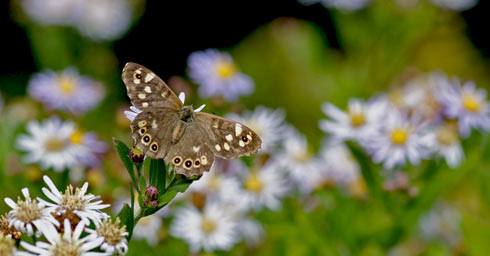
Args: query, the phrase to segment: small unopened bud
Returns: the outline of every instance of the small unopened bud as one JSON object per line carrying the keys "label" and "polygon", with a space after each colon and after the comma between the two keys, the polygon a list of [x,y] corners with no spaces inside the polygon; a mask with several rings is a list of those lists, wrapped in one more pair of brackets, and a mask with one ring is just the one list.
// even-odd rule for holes
{"label": "small unopened bud", "polygon": [[157,200],[158,198],[159,192],[157,188],[153,186],[148,186],[145,191],[145,195],[147,196],[147,199],[153,200]]}
{"label": "small unopened bud", "polygon": [[144,155],[141,149],[137,148],[138,147],[133,147],[130,152],[129,155],[131,159],[134,163],[142,163],[144,159]]}

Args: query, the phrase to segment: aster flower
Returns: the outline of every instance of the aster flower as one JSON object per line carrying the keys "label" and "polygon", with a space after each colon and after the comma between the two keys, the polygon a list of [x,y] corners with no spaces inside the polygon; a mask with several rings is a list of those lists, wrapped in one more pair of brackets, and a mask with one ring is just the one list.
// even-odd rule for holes
{"label": "aster flower", "polygon": [[128,0],[84,0],[82,1],[78,1],[75,11],[76,21],[74,25],[77,27],[81,34],[97,41],[104,40],[112,40],[120,38],[128,29],[130,25],[132,16],[132,10]]}
{"label": "aster flower", "polygon": [[416,118],[408,118],[407,115],[396,109],[388,112],[384,122],[384,126],[380,128],[376,134],[372,136],[368,142],[364,144],[368,151],[372,156],[374,161],[378,163],[383,163],[386,169],[391,169],[396,166],[404,164],[407,160],[412,164],[416,165],[430,154],[434,142],[433,133],[426,133],[423,129],[423,125],[418,123]]}
{"label": "aster flower", "polygon": [[136,239],[143,239],[147,241],[149,245],[156,246],[159,240],[159,233],[162,225],[162,221],[160,216],[156,215],[151,215],[142,218],[139,220],[133,231],[133,237]]}
{"label": "aster flower", "polygon": [[203,193],[209,198],[214,200],[218,200],[224,202],[232,202],[241,194],[240,187],[240,182],[234,177],[225,175],[217,169],[214,163],[211,171],[204,173],[202,177],[198,180],[194,182],[184,194],[184,196],[192,195],[194,193]]}
{"label": "aster flower", "polygon": [[490,106],[486,100],[486,92],[482,89],[477,89],[473,82],[466,82],[462,87],[458,81],[454,80],[451,84],[441,84],[439,87],[438,99],[444,109],[443,110],[446,115],[450,118],[457,119],[458,121],[460,134],[464,137],[469,136],[472,128],[488,131],[490,130]]}
{"label": "aster flower", "polygon": [[363,8],[367,6],[371,1],[372,0],[299,0],[300,3],[307,5],[315,4],[316,3],[320,3],[323,5],[328,8],[333,8],[345,11],[355,11]]}
{"label": "aster flower", "polygon": [[22,189],[24,200],[19,198],[16,203],[10,198],[5,198],[4,201],[11,209],[8,213],[7,217],[10,227],[13,227],[17,230],[30,236],[35,234],[38,236],[42,233],[39,231],[47,226],[52,225],[58,226],[59,224],[53,217],[49,208],[48,208],[41,202],[39,202],[35,199],[31,199],[28,189],[26,188]]}
{"label": "aster flower", "polygon": [[126,226],[122,226],[118,217],[113,223],[109,217],[108,219],[98,224],[96,230],[88,230],[89,233],[92,233],[92,239],[102,237],[103,241],[100,248],[111,255],[115,254],[118,255],[126,255],[128,248],[128,242],[126,238],[128,236],[128,232],[126,230]]}
{"label": "aster flower", "polygon": [[241,218],[237,220],[237,228],[238,232],[242,239],[246,241],[249,245],[255,245],[259,244],[264,236],[264,230],[260,223],[259,222],[249,218]]}
{"label": "aster flower", "polygon": [[420,233],[423,239],[430,241],[434,241],[434,240],[443,242],[451,246],[457,246],[461,239],[461,215],[458,210],[451,206],[444,203],[437,203],[429,212],[420,219],[419,223]]}
{"label": "aster flower", "polygon": [[237,121],[246,125],[256,132],[262,139],[262,145],[260,151],[263,152],[272,153],[273,150],[277,148],[278,144],[283,138],[283,131],[284,133],[286,128],[285,123],[285,116],[284,111],[280,110],[276,110],[270,109],[262,106],[258,106],[254,111],[248,111],[240,115],[234,114],[229,114],[227,118]]}
{"label": "aster flower", "polygon": [[105,144],[97,140],[93,133],[83,133],[76,129],[75,124],[69,121],[63,122],[59,119],[54,117],[47,120],[41,123],[34,121],[29,122],[27,126],[28,135],[22,135],[16,140],[17,148],[28,153],[23,160],[27,163],[39,163],[43,169],[53,168],[56,171],[60,172],[66,169],[83,166],[96,166],[99,162],[99,154],[105,152],[106,148]]}
{"label": "aster flower", "polygon": [[226,210],[227,208],[215,203],[207,203],[202,211],[192,206],[183,207],[178,209],[175,214],[175,218],[171,225],[170,230],[171,235],[185,240],[189,244],[191,252],[197,252],[201,250],[209,251],[220,250],[224,250],[228,249],[237,242],[238,238],[237,229],[237,223],[233,218]]}
{"label": "aster flower", "polygon": [[252,94],[254,86],[253,81],[246,75],[238,71],[237,67],[234,63],[232,58],[229,54],[221,52],[215,49],[209,49],[204,51],[192,53],[188,59],[188,71],[190,76],[199,86],[199,94],[203,97],[214,97],[221,96],[228,101],[236,101],[240,96]]}
{"label": "aster flower", "polygon": [[464,11],[470,9],[475,6],[478,2],[478,0],[431,0],[433,4],[434,4],[442,8],[457,11]]}
{"label": "aster flower", "polygon": [[49,202],[42,199],[38,198],[39,201],[48,207],[49,211],[58,219],[64,219],[77,220],[79,219],[87,223],[91,221],[96,224],[97,224],[108,218],[108,215],[100,210],[111,206],[107,204],[102,204],[102,200],[100,200],[100,196],[96,196],[92,194],[87,194],[88,186],[87,182],[80,188],[75,188],[70,185],[66,188],[65,192],[61,193],[56,187],[52,181],[47,175],[42,178],[48,187],[48,188],[43,187],[42,190],[46,197],[47,197],[53,202]]}
{"label": "aster flower", "polygon": [[435,134],[436,139],[435,142],[435,152],[444,158],[449,167],[454,168],[459,166],[464,157],[464,153],[459,139],[457,128],[453,123],[448,123],[442,125],[436,129]]}
{"label": "aster flower", "polygon": [[5,234],[0,233],[0,255],[7,256],[12,256],[16,255],[17,250],[15,245],[15,241],[8,235],[3,235]]}
{"label": "aster flower", "polygon": [[341,140],[339,141],[353,139],[362,142],[374,134],[380,125],[387,108],[387,103],[385,99],[380,97],[367,103],[357,99],[349,100],[347,113],[342,111],[330,103],[323,104],[322,109],[323,111],[331,120],[324,120],[320,121],[320,127],[323,131],[332,135],[334,139]]}
{"label": "aster flower", "polygon": [[346,186],[353,184],[359,179],[359,175],[360,171],[358,163],[354,159],[352,155],[348,149],[343,143],[339,143],[334,141],[325,141],[322,146],[322,149],[320,150],[319,157],[321,164],[319,167],[323,170],[323,179],[326,181],[332,182],[335,184]]}
{"label": "aster flower", "polygon": [[97,82],[88,77],[79,75],[75,68],[68,68],[59,73],[51,71],[47,71],[34,75],[29,82],[28,91],[30,96],[46,105],[50,109],[54,109],[68,111],[77,114],[81,114],[95,107],[100,102],[104,95],[103,87]]}
{"label": "aster flower", "polygon": [[82,234],[87,224],[83,220],[77,224],[73,231],[69,221],[65,218],[63,227],[64,227],[62,235],[52,226],[48,226],[42,230],[43,234],[47,241],[48,242],[39,241],[35,243],[35,246],[24,241],[21,242],[21,246],[30,254],[25,253],[20,255],[38,255],[42,256],[61,255],[97,256],[107,256],[110,254],[103,252],[98,252],[94,251],[103,243],[104,238],[100,237],[89,239],[91,237],[82,237]]}
{"label": "aster flower", "polygon": [[74,21],[74,8],[78,1],[76,0],[46,0],[42,1],[34,0],[22,0],[21,3],[24,10],[27,15],[34,21],[44,25],[71,25]]}

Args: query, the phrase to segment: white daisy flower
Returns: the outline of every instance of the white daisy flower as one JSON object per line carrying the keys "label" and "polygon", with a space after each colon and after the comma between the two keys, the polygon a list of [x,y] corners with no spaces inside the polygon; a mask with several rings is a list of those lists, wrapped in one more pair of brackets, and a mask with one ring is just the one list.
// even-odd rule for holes
{"label": "white daisy flower", "polygon": [[100,83],[88,77],[79,75],[78,71],[73,68],[68,68],[60,72],[46,71],[34,75],[29,82],[28,89],[30,96],[41,102],[50,109],[54,109],[68,111],[75,114],[82,114],[95,107],[101,101],[105,94],[104,89]]}
{"label": "white daisy flower", "polygon": [[46,205],[55,216],[56,217],[72,219],[74,215],[89,224],[91,220],[95,224],[99,223],[108,218],[108,215],[100,210],[110,207],[110,205],[106,204],[102,204],[102,200],[100,200],[100,196],[96,196],[92,194],[87,194],[88,186],[87,182],[80,188],[75,188],[70,185],[66,188],[65,192],[61,193],[56,187],[52,181],[47,175],[42,178],[48,187],[49,188],[43,187],[42,189],[43,193],[53,202],[49,202],[42,199],[38,198],[39,201]]}
{"label": "white daisy flower", "polygon": [[411,164],[416,165],[423,159],[427,157],[431,152],[434,142],[433,134],[429,133],[423,133],[422,125],[416,123],[415,118],[410,119],[399,110],[395,109],[388,112],[385,119],[384,124],[375,135],[371,136],[371,139],[364,145],[373,158],[376,163],[383,163],[386,169],[391,169],[396,166],[404,164],[408,160]]}
{"label": "white daisy flower", "polygon": [[440,89],[437,96],[444,109],[444,113],[450,118],[453,118],[458,120],[460,134],[464,137],[468,136],[473,128],[479,129],[485,131],[490,131],[490,106],[486,100],[486,91],[482,89],[477,89],[473,82],[466,82],[462,87],[458,81],[454,80],[452,84],[441,84]]}
{"label": "white daisy flower", "polygon": [[21,246],[29,253],[32,255],[48,256],[57,255],[66,255],[89,256],[108,256],[109,254],[105,252],[96,252],[94,249],[98,248],[104,240],[101,236],[94,239],[89,239],[92,237],[82,237],[82,234],[85,228],[86,224],[84,221],[79,222],[73,231],[69,221],[65,218],[63,228],[64,231],[61,235],[53,226],[48,226],[41,231],[48,242],[39,241],[35,243],[35,246],[24,241],[21,242]]}
{"label": "white daisy flower", "polygon": [[442,8],[457,11],[464,11],[470,9],[475,6],[478,2],[478,0],[431,0],[433,4],[434,4]]}
{"label": "white daisy flower", "polygon": [[0,255],[7,256],[11,256],[18,255],[17,252],[17,250],[14,239],[12,239],[10,235],[4,235],[1,231],[0,233]]}
{"label": "white daisy flower", "polygon": [[279,209],[281,205],[281,199],[287,192],[286,180],[283,175],[283,173],[278,171],[278,165],[270,162],[259,170],[250,170],[242,174],[243,193],[240,196],[244,198],[246,203],[250,208],[259,209],[266,207],[273,210]]}
{"label": "white daisy flower", "polygon": [[133,238],[147,241],[149,245],[154,246],[158,244],[160,237],[160,231],[162,224],[162,220],[160,216],[156,215],[152,215],[141,218],[133,230]]}
{"label": "white daisy flower", "polygon": [[381,120],[386,112],[387,102],[384,98],[380,97],[368,102],[364,102],[358,99],[353,99],[348,102],[348,111],[344,112],[333,105],[329,103],[324,104],[322,108],[323,111],[331,120],[324,120],[320,121],[320,127],[323,131],[332,135],[334,139],[343,140],[353,139],[362,143],[365,139],[373,135],[381,124]]}
{"label": "white daisy flower", "polygon": [[201,211],[193,206],[189,206],[180,208],[176,211],[175,218],[171,225],[170,230],[171,235],[185,240],[189,244],[191,252],[197,252],[201,250],[207,251],[222,250],[230,249],[237,241],[239,237],[237,231],[237,224],[233,217],[226,211],[227,207],[223,207],[217,203],[208,203]]}
{"label": "white daisy flower", "polygon": [[126,238],[128,236],[128,232],[126,230],[126,226],[122,226],[118,217],[114,222],[109,218],[99,224],[98,224],[95,230],[87,230],[87,232],[92,233],[92,239],[102,237],[103,241],[99,248],[111,255],[115,254],[118,255],[126,255],[128,248],[128,242]]}
{"label": "white daisy flower", "polygon": [[451,246],[456,246],[460,243],[461,239],[461,215],[459,211],[453,207],[444,203],[437,203],[429,212],[420,219],[419,223],[420,233],[423,239],[430,241],[440,241],[448,244]]}
{"label": "white daisy flower", "polygon": [[120,38],[129,28],[130,24],[131,24],[132,12],[131,6],[128,0],[84,0],[79,2],[75,9],[76,21],[74,25],[77,27],[81,34],[95,40],[112,40]]}
{"label": "white daisy flower", "polygon": [[444,158],[449,167],[454,168],[458,167],[461,163],[464,157],[464,152],[461,145],[459,138],[457,129],[454,125],[450,124],[444,124],[437,128],[435,132],[436,141],[435,145],[435,152]]}
{"label": "white daisy flower", "polygon": [[330,181],[336,184],[343,186],[347,186],[355,183],[359,179],[360,173],[360,168],[357,162],[356,162],[348,148],[342,143],[331,141],[325,141],[323,144],[319,154],[319,158],[321,159],[324,178],[326,181]]}
{"label": "white daisy flower", "polygon": [[199,86],[199,94],[203,97],[212,97],[221,96],[228,101],[236,101],[240,96],[249,95],[253,92],[254,84],[250,77],[238,71],[238,69],[229,54],[221,52],[215,49],[209,49],[204,51],[192,53],[188,59],[188,68],[189,75]]}
{"label": "white daisy flower", "polygon": [[20,150],[28,152],[24,159],[25,163],[39,163],[43,169],[47,169],[51,168],[56,171],[60,172],[66,169],[70,169],[83,166],[97,166],[100,162],[100,154],[107,150],[105,143],[99,142],[94,133],[83,133],[78,130],[73,122],[68,121],[64,122],[57,118],[50,118],[41,123],[34,121],[29,122],[27,126],[28,135],[21,135],[17,140],[17,146]]}
{"label": "white daisy flower", "polygon": [[[202,177],[198,180],[192,183],[188,190],[184,193],[184,197],[196,192],[200,193],[204,193],[209,198],[214,200],[214,199],[225,202],[233,202],[240,193],[240,182],[234,177],[225,175],[217,170],[212,170],[209,172],[204,173]],[[213,165],[212,169],[216,169],[215,165]]]}
{"label": "white daisy flower", "polygon": [[259,244],[262,240],[265,232],[263,228],[259,222],[249,218],[242,218],[237,220],[237,229],[239,234],[242,238],[244,240],[250,245],[255,245]]}
{"label": "white daisy flower", "polygon": [[229,114],[228,117],[229,118],[244,124],[249,127],[258,134],[262,141],[262,145],[260,151],[263,152],[272,153],[273,150],[276,149],[279,143],[283,138],[283,132],[285,132],[285,116],[284,111],[280,110],[276,110],[270,109],[262,106],[258,106],[254,111],[247,111],[241,115],[233,114]]}
{"label": "white daisy flower", "polygon": [[23,200],[19,198],[15,203],[11,198],[5,198],[4,200],[7,205],[13,209],[8,212],[7,217],[10,227],[13,227],[17,230],[30,236],[35,234],[38,236],[42,233],[39,231],[47,226],[52,225],[58,226],[60,224],[54,218],[51,214],[51,210],[45,206],[42,202],[39,202],[35,199],[31,199],[28,188],[23,188],[22,193],[25,199]]}
{"label": "white daisy flower", "polygon": [[372,0],[299,0],[299,2],[305,5],[311,5],[316,3],[320,3],[327,8],[334,8],[345,11],[355,11],[363,8],[367,6],[371,1]]}
{"label": "white daisy flower", "polygon": [[45,0],[41,1],[35,0],[22,0],[21,3],[24,10],[27,15],[34,21],[44,25],[69,25],[73,23],[74,19],[73,13],[75,9],[74,8],[80,0]]}

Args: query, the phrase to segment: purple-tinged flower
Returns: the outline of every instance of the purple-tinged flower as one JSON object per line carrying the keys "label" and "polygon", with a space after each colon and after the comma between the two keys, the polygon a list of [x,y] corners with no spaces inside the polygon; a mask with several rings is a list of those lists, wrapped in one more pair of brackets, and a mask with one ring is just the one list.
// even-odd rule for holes
{"label": "purple-tinged flower", "polygon": [[105,94],[102,86],[97,82],[88,77],[79,75],[76,69],[72,68],[68,68],[61,72],[46,71],[34,75],[29,82],[28,90],[31,97],[41,102],[50,109],[54,109],[68,111],[77,114],[83,113],[95,107],[101,100]]}
{"label": "purple-tinged flower", "polygon": [[228,101],[236,101],[240,96],[252,94],[254,88],[254,84],[250,77],[240,72],[229,54],[221,52],[215,49],[208,49],[208,50],[192,53],[188,59],[188,71],[190,76],[199,86],[199,94],[203,97],[216,97],[221,96]]}

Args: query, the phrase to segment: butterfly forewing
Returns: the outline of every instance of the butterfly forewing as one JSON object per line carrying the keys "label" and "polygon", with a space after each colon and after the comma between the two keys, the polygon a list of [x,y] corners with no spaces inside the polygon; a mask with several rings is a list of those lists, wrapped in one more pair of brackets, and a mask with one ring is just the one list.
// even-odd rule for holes
{"label": "butterfly forewing", "polygon": [[180,109],[182,107],[182,103],[169,87],[156,75],[150,70],[139,64],[129,62],[125,66],[122,73],[122,78],[126,86],[127,92],[132,104],[136,107],[143,111],[151,109],[162,108]]}
{"label": "butterfly forewing", "polygon": [[199,124],[205,132],[209,144],[215,155],[227,159],[234,158],[245,155],[249,155],[257,152],[261,145],[261,139],[256,133],[246,126],[240,123],[222,118],[218,116],[202,112],[194,113],[195,117],[195,122]]}

